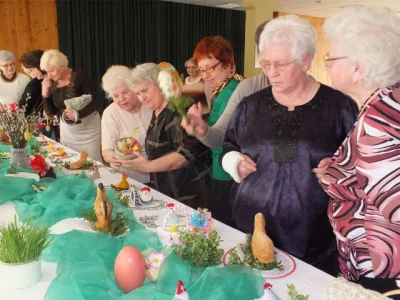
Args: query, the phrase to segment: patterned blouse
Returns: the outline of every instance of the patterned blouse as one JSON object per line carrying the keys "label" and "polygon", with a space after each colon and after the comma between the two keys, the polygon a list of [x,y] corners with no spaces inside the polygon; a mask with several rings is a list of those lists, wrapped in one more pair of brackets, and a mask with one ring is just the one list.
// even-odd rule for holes
{"label": "patterned blouse", "polygon": [[400,131],[400,83],[396,86],[384,89],[361,111],[355,124],[348,136],[334,156],[322,179],[323,188],[331,197],[328,209],[328,215],[337,238],[337,244],[339,252],[339,262],[341,271],[348,280],[358,280],[361,276],[369,278],[383,278],[400,279]]}

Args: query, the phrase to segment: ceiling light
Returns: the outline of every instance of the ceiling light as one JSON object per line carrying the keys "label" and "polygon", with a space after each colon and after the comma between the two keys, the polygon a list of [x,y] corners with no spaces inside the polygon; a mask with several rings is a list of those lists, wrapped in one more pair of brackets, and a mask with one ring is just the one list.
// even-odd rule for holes
{"label": "ceiling light", "polygon": [[230,9],[234,9],[238,8],[243,7],[243,5],[236,3],[224,3],[226,4],[222,4],[216,5],[216,7],[221,8]]}

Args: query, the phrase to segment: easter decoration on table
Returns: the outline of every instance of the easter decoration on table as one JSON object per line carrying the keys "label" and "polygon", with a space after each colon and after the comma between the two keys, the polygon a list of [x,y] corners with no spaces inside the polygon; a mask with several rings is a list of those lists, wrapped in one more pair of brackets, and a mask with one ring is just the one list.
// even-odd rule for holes
{"label": "easter decoration on table", "polygon": [[275,248],[273,243],[266,233],[265,228],[265,220],[262,213],[255,214],[255,222],[253,234],[247,234],[245,243],[230,249],[224,254],[223,260],[223,264],[227,265],[231,264],[240,265],[251,268],[260,272],[263,277],[269,279],[276,279],[288,276],[294,272],[296,268],[296,264],[293,257],[282,251]]}
{"label": "easter decoration on table", "polygon": [[51,142],[48,142],[47,149],[47,151],[55,151],[55,148],[53,142],[49,141]]}
{"label": "easter decoration on table", "polygon": [[[161,226],[157,228],[157,232],[161,240],[165,246],[169,246],[181,243],[180,236],[180,232],[188,229],[189,225],[189,219],[186,207],[181,204],[176,205],[172,202],[167,204],[170,209],[166,215],[160,215]],[[182,211],[184,215],[184,222],[183,225],[177,213],[178,209]]]}
{"label": "easter decoration on table", "polygon": [[78,161],[72,162],[67,161],[62,165],[65,169],[73,171],[82,170],[90,170],[92,169],[94,164],[93,161],[88,160],[88,154],[85,150],[80,153],[80,157]]}
{"label": "easter decoration on table", "polygon": [[151,194],[151,189],[148,187],[144,187],[139,190],[139,188],[137,187],[133,187],[131,190],[130,197],[132,202],[134,206],[138,206],[150,204],[148,203],[153,200],[153,198]]}
{"label": "easter decoration on table", "polygon": [[119,253],[116,258],[114,265],[114,270],[116,281],[118,285],[124,292],[128,293],[142,286],[146,277],[146,265],[145,260],[141,252],[136,248],[132,246],[125,246]]}
{"label": "easter decoration on table", "polygon": [[255,217],[255,223],[254,228],[251,245],[251,249],[254,257],[257,261],[263,264],[269,264],[274,262],[275,258],[274,245],[272,241],[266,233],[265,228],[265,219],[262,213],[258,213]]}
{"label": "easter decoration on table", "polygon": [[94,164],[93,167],[94,171],[90,176],[90,177],[92,180],[96,180],[100,178],[99,168],[97,164]]}
{"label": "easter decoration on table", "polygon": [[95,230],[110,234],[114,236],[119,236],[125,234],[128,229],[127,222],[126,218],[120,213],[117,214],[113,220],[112,217],[112,205],[106,196],[104,186],[101,182],[98,185],[96,199],[95,197],[94,207],[93,211],[82,211],[83,218],[90,222],[92,224],[92,228]]}
{"label": "easter decoration on table", "polygon": [[45,158],[40,155],[36,154],[30,163],[32,169],[36,171],[40,178],[50,177],[55,179],[56,177],[56,175],[53,169],[53,167],[48,167],[46,163]]}
{"label": "easter decoration on table", "polygon": [[276,298],[272,290],[272,285],[270,283],[266,282],[265,282],[263,286],[264,293],[263,293],[262,297],[255,299],[256,300],[276,300]]}
{"label": "easter decoration on table", "polygon": [[182,281],[180,280],[178,280],[177,287],[174,297],[173,296],[172,300],[190,300],[189,294],[187,292]]}
{"label": "easter decoration on table", "polygon": [[[222,240],[218,233],[215,229],[211,229],[212,220],[208,210],[199,208],[189,219],[186,215],[189,224],[188,224],[185,229],[179,227],[177,233],[178,237],[178,241],[171,246],[173,250],[182,260],[190,263],[196,266],[205,267],[214,266],[220,264],[224,251],[220,245]],[[175,227],[170,226],[170,229]]]}
{"label": "easter decoration on table", "polygon": [[115,185],[111,184],[111,187],[118,191],[125,190],[129,190],[130,186],[127,180],[128,176],[125,174],[120,175],[122,176],[121,181],[117,184]]}

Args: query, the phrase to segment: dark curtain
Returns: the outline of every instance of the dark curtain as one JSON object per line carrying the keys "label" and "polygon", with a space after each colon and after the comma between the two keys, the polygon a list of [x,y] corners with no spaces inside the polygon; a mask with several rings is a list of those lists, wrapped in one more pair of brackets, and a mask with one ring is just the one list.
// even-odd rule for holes
{"label": "dark curtain", "polygon": [[85,69],[100,86],[102,76],[109,66],[117,64],[127,65],[132,67],[139,63],[167,61],[174,65],[179,73],[186,73],[184,63],[192,54],[196,44],[200,39],[206,36],[221,35],[232,43],[235,53],[235,59],[238,73],[243,74],[244,66],[245,20],[245,12],[201,6],[160,1],[112,0],[99,1],[91,0],[57,0],[57,6],[59,41],[60,50],[69,58],[70,66]]}

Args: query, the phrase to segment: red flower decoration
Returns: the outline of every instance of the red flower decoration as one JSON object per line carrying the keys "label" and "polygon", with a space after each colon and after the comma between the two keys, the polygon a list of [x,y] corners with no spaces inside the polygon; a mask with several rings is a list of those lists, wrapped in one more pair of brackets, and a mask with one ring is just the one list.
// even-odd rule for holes
{"label": "red flower decoration", "polygon": [[44,157],[43,157],[40,155],[35,155],[33,159],[32,159],[30,164],[31,164],[32,169],[36,171],[41,171],[46,169],[47,167]]}
{"label": "red flower decoration", "polygon": [[174,207],[174,203],[171,202],[167,204],[167,207],[171,208]]}

